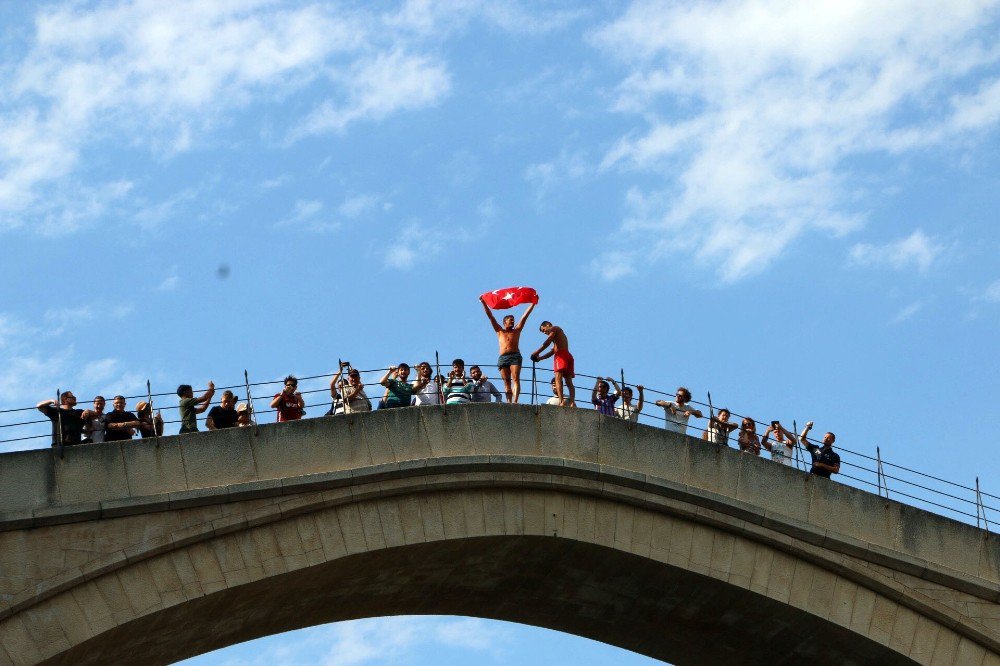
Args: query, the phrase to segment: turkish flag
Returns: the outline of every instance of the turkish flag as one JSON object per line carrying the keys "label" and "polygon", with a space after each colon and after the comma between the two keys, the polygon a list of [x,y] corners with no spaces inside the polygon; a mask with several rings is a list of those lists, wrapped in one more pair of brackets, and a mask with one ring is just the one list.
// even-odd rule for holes
{"label": "turkish flag", "polygon": [[529,287],[511,287],[511,288],[496,290],[482,294],[483,299],[489,308],[494,309],[507,309],[525,303],[537,304],[539,300],[536,290]]}

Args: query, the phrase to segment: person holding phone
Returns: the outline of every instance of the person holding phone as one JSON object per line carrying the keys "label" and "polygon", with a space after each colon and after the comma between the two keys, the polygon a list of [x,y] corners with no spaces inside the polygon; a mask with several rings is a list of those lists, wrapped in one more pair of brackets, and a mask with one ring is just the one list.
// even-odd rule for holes
{"label": "person holding phone", "polygon": [[[781,464],[792,466],[794,462],[795,435],[781,425],[779,421],[774,419],[766,429],[761,442],[761,446],[765,448],[770,452],[772,461]],[[769,440],[772,433],[774,434],[774,441]]]}

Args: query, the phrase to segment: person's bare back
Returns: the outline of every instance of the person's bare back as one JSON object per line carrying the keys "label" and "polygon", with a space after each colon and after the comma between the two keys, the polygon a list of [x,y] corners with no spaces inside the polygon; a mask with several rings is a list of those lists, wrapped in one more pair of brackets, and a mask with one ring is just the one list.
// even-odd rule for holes
{"label": "person's bare back", "polygon": [[568,339],[562,328],[558,326],[552,326],[549,333],[552,338],[552,344],[555,352],[568,351]]}

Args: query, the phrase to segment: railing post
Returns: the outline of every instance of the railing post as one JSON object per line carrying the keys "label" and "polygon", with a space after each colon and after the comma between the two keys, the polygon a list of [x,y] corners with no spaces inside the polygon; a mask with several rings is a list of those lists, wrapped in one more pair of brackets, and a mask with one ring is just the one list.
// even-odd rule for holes
{"label": "railing post", "polygon": [[537,404],[536,401],[536,362],[532,359],[532,394],[531,403],[533,406]]}
{"label": "railing post", "polygon": [[[626,387],[624,372],[624,368],[620,368],[620,374],[621,382],[619,400],[622,403],[618,406],[622,409],[622,413],[625,417],[626,423],[626,431],[632,431],[634,427],[634,424],[631,418],[634,408],[630,407],[628,411],[625,410],[623,394]],[[638,416],[637,414],[636,423],[638,422]]]}
{"label": "railing post", "polygon": [[[705,429],[706,433],[709,433],[706,438],[706,441],[711,441],[711,430],[712,423],[711,419],[715,416],[714,408],[710,391],[706,391],[707,398],[709,407],[709,419]],[[726,436],[727,447],[728,445],[728,437],[729,433],[727,431]]]}
{"label": "railing post", "polygon": [[258,436],[259,432],[258,422],[256,418],[255,409],[251,393],[248,372],[245,368],[244,374],[245,380],[245,385],[247,396],[247,402],[250,415],[254,428],[254,436]]}
{"label": "railing post", "polygon": [[804,456],[801,452],[801,443],[798,439],[798,435],[799,431],[797,425],[797,421],[793,418],[793,441],[794,457],[796,469],[803,471],[807,471],[805,468],[805,463]]}
{"label": "railing post", "polygon": [[989,533],[989,525],[985,505],[982,499],[978,475],[975,482],[976,501],[977,509],[977,527],[980,527],[980,513],[982,516],[982,525],[986,532]]}
{"label": "railing post", "polygon": [[58,426],[58,440],[57,451],[60,459],[64,459],[64,439],[62,415],[61,402],[61,390],[57,388],[56,395],[56,403]]}
{"label": "railing post", "polygon": [[[876,446],[876,455],[877,465],[876,469],[878,493],[881,498],[882,496],[883,486],[882,482],[883,480],[882,467],[880,453],[880,447]],[[888,494],[886,491],[886,496]]]}
{"label": "railing post", "polygon": [[151,382],[147,378],[147,399],[150,419],[150,423],[152,428],[155,445],[157,448],[159,445],[159,435],[157,432],[156,422],[153,403],[151,393]]}

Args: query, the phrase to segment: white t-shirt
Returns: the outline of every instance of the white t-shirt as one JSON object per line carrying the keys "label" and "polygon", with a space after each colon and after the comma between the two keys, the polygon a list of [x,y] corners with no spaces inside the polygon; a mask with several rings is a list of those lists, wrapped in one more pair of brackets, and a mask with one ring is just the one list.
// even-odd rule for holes
{"label": "white t-shirt", "polygon": [[713,444],[720,445],[727,445],[728,435],[728,431],[719,426],[714,422],[711,421],[707,429],[708,433],[708,441]]}
{"label": "white t-shirt", "polygon": [[677,410],[677,414],[672,414],[668,406],[664,407],[666,421],[664,426],[666,430],[675,432],[686,435],[686,431],[689,417],[683,413],[691,409],[690,404],[680,405],[674,402],[668,402],[667,405],[674,406]]}
{"label": "white t-shirt", "polygon": [[440,405],[440,395],[438,385],[434,380],[430,380],[419,392],[413,394],[414,406],[435,405]]}
{"label": "white t-shirt", "polygon": [[794,449],[787,439],[783,443],[776,440],[771,440],[771,460],[780,464],[790,465],[794,465]]}
{"label": "white t-shirt", "polygon": [[551,405],[560,406],[561,402],[559,398],[555,396],[552,396],[547,400],[545,404],[547,405]]}
{"label": "white t-shirt", "polygon": [[639,416],[639,412],[634,404],[628,404],[622,403],[614,408],[616,416],[624,420],[628,420],[633,423],[637,422]]}

